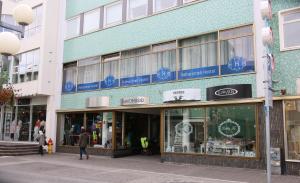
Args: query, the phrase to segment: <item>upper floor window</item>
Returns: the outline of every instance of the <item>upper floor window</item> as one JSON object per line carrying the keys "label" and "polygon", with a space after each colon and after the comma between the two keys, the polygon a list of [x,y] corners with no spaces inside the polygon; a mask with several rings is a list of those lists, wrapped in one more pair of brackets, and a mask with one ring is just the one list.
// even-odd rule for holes
{"label": "upper floor window", "polygon": [[119,86],[119,65],[120,57],[119,53],[115,53],[117,54],[112,54],[104,56],[102,59],[102,69],[103,79],[101,82],[101,88],[110,88]]}
{"label": "upper floor window", "polygon": [[183,0],[183,3],[189,3],[197,0]]}
{"label": "upper floor window", "polygon": [[253,34],[252,25],[248,25],[250,26],[245,26],[237,28],[226,30],[220,32],[220,51],[221,73],[222,75],[239,73],[246,72],[254,72],[254,51]]}
{"label": "upper floor window", "polygon": [[63,72],[63,87],[62,91],[65,92],[74,92],[76,91],[77,75],[77,64],[75,63],[70,63],[72,64],[68,64],[64,65]]}
{"label": "upper floor window", "polygon": [[100,21],[100,10],[98,7],[98,9],[85,13],[84,14],[84,20],[83,29],[83,33],[86,33],[99,29]]}
{"label": "upper floor window", "polygon": [[38,78],[38,72],[40,60],[40,49],[37,49],[30,51],[17,55],[14,59],[13,65],[12,82],[15,83],[19,83],[26,82],[39,79]]}
{"label": "upper floor window", "polygon": [[122,22],[122,1],[118,1],[118,2],[105,6],[104,7],[104,26],[107,27],[118,24]]}
{"label": "upper floor window", "polygon": [[300,47],[300,38],[299,34],[300,30],[300,8],[296,8],[296,9],[285,11],[280,13],[280,32],[281,42],[280,47],[281,45],[281,50],[299,49]]}
{"label": "upper floor window", "polygon": [[127,3],[127,19],[129,19],[129,20],[138,18],[142,17],[147,16],[148,12],[148,0],[128,0]]}
{"label": "upper floor window", "polygon": [[155,0],[153,1],[154,5],[154,12],[158,12],[161,11],[177,6],[177,0]]}
{"label": "upper floor window", "polygon": [[78,36],[80,33],[80,17],[78,16],[76,17],[75,17],[69,20],[67,20],[67,25],[66,38],[69,38]]}
{"label": "upper floor window", "polygon": [[40,32],[41,30],[42,21],[43,15],[43,7],[41,4],[40,6],[34,7],[33,10],[33,22],[27,26],[26,25],[24,34],[25,38],[28,37],[30,37]]}
{"label": "upper floor window", "polygon": [[92,58],[86,59],[78,61],[78,77],[77,90],[80,91],[86,90],[99,89],[100,73],[100,58],[98,57],[94,57]]}

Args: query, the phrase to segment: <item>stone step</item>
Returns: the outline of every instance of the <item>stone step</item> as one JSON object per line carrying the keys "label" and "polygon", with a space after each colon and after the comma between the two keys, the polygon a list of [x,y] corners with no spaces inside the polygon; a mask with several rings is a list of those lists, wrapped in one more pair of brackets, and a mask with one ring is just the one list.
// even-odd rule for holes
{"label": "stone step", "polygon": [[11,142],[0,142],[0,156],[18,156],[27,155],[38,154],[39,149],[39,145],[38,144],[34,144],[28,143],[30,144],[23,143]]}

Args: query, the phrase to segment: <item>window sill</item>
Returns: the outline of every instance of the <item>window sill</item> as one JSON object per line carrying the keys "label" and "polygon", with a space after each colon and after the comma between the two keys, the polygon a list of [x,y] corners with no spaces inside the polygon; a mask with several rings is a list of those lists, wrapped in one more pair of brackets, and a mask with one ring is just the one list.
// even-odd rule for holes
{"label": "window sill", "polygon": [[298,46],[291,47],[285,48],[280,48],[281,53],[282,52],[289,51],[299,50],[300,49],[300,45]]}

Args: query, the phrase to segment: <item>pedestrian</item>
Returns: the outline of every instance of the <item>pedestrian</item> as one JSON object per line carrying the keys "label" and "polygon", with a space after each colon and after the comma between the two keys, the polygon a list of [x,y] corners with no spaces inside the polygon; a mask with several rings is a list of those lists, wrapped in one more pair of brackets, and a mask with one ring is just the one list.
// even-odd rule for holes
{"label": "pedestrian", "polygon": [[89,156],[86,150],[87,145],[88,143],[88,139],[89,137],[84,128],[82,128],[81,131],[81,133],[79,137],[79,141],[80,153],[80,160],[82,160],[82,155],[83,153],[86,154],[86,158],[89,159]]}
{"label": "pedestrian", "polygon": [[39,135],[38,135],[37,139],[39,143],[39,152],[42,156],[43,154],[43,147],[45,144],[45,140],[46,138],[43,132],[41,131],[39,131]]}

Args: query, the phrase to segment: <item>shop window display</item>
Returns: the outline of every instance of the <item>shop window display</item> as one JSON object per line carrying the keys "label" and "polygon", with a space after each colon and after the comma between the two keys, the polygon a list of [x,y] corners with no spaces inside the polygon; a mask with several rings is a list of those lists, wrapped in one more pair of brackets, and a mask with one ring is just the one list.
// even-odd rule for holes
{"label": "shop window display", "polygon": [[63,128],[63,132],[64,132],[63,136],[63,140],[62,144],[65,145],[72,145],[70,146],[78,145],[79,137],[80,133],[84,123],[84,115],[83,113],[79,113],[77,114],[66,114],[65,117],[65,122]]}
{"label": "shop window display", "polygon": [[287,148],[287,159],[291,160],[295,160],[299,161],[300,159],[300,110],[300,100],[295,100],[291,101],[285,101],[285,108],[286,120],[285,118],[286,123],[285,124],[286,134],[287,144],[286,142]]}
{"label": "shop window display", "polygon": [[224,106],[196,108],[187,108],[166,110],[165,115],[165,152],[189,153],[216,155],[252,157],[256,157],[256,105],[241,105],[239,106]]}
{"label": "shop window display", "polygon": [[112,113],[110,112],[101,112],[99,113],[87,113],[87,133],[90,134],[90,145],[94,147],[112,148]]}

